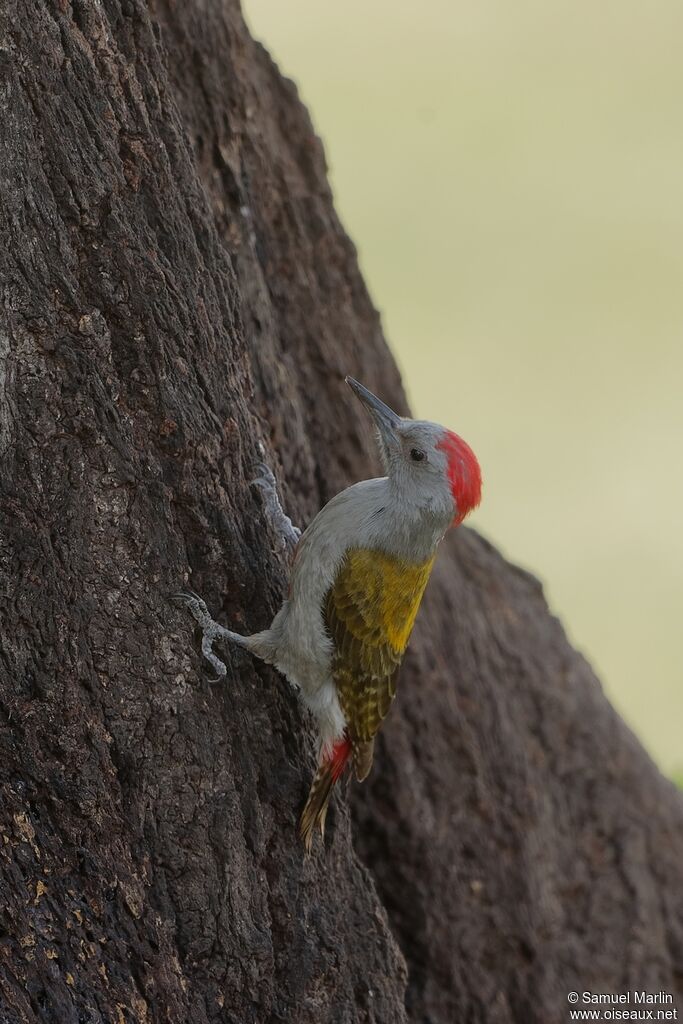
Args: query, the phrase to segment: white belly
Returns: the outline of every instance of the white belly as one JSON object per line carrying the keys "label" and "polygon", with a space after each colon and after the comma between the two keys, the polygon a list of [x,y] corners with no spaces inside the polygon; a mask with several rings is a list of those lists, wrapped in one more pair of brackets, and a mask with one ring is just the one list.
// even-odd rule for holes
{"label": "white belly", "polygon": [[303,704],[310,710],[316,720],[322,753],[330,754],[335,741],[343,736],[346,724],[338,699],[336,688],[331,673],[332,642],[326,632],[321,612],[310,614],[304,621],[290,601],[285,603],[272,624],[271,630],[277,637],[274,665],[298,691]]}

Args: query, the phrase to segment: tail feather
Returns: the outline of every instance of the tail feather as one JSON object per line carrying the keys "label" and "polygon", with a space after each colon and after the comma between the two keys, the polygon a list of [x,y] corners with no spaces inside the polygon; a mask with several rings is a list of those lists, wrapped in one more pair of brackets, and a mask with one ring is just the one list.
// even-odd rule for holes
{"label": "tail feather", "polygon": [[335,746],[330,757],[323,760],[319,766],[312,783],[308,798],[300,819],[300,833],[307,855],[311,852],[314,830],[317,824],[324,838],[325,822],[328,808],[333,788],[336,782],[343,772],[350,754],[351,748],[350,742],[345,736]]}
{"label": "tail feather", "polygon": [[314,830],[318,824],[324,837],[325,820],[334,782],[331,765],[329,762],[320,765],[312,784],[307,801],[300,819],[300,833],[307,855],[311,852]]}
{"label": "tail feather", "polygon": [[374,742],[374,738],[367,741],[356,741],[353,746],[352,755],[354,772],[358,782],[363,782],[370,772],[373,762]]}

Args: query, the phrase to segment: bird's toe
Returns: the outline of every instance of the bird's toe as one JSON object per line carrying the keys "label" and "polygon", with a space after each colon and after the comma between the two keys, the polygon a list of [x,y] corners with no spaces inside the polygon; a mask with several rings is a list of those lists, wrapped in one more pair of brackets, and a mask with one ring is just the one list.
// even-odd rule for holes
{"label": "bird's toe", "polygon": [[269,466],[263,462],[259,462],[254,467],[255,476],[250,482],[252,486],[256,486],[260,488],[273,489],[276,487],[276,481],[273,473]]}
{"label": "bird's toe", "polygon": [[181,591],[171,595],[171,601],[181,607],[187,608],[194,617],[199,621],[205,617],[210,617],[206,603],[201,597],[192,590]]}

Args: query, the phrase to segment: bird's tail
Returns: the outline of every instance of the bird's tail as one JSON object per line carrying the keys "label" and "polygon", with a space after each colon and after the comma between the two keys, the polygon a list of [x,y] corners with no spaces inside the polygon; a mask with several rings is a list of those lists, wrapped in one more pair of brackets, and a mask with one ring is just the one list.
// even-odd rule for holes
{"label": "bird's tail", "polygon": [[331,755],[322,759],[315,776],[300,821],[300,833],[307,854],[311,851],[314,829],[317,824],[320,828],[321,834],[324,838],[326,816],[333,788],[345,768],[351,752],[351,740],[345,736],[334,745]]}
{"label": "bird's tail", "polygon": [[357,741],[353,744],[352,753],[353,766],[355,775],[358,782],[363,782],[370,772],[373,763],[374,739],[367,741]]}

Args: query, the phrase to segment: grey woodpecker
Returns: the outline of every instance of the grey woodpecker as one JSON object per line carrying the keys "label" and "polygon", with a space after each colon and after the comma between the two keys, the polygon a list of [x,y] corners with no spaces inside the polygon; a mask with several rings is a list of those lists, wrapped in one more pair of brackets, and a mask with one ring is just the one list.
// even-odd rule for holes
{"label": "grey woodpecker", "polygon": [[358,782],[366,778],[372,766],[374,739],[395,695],[397,675],[434,562],[438,545],[450,526],[458,526],[481,499],[481,471],[473,451],[459,436],[437,424],[399,416],[356,380],[347,376],[346,381],[373,417],[386,476],[355,483],[332,498],[300,536],[279,506],[271,473],[265,469],[258,483],[263,487],[269,508],[285,534],[298,544],[291,572],[289,593],[268,629],[247,637],[224,628],[212,619],[203,600],[193,593],[176,595],[203,628],[202,652],[221,676],[227,669],[211,650],[215,641],[235,643],[278,669],[293,684],[316,722],[319,742],[319,766],[300,820],[300,834],[309,852],[316,824],[323,834],[332,789],[350,759]]}

